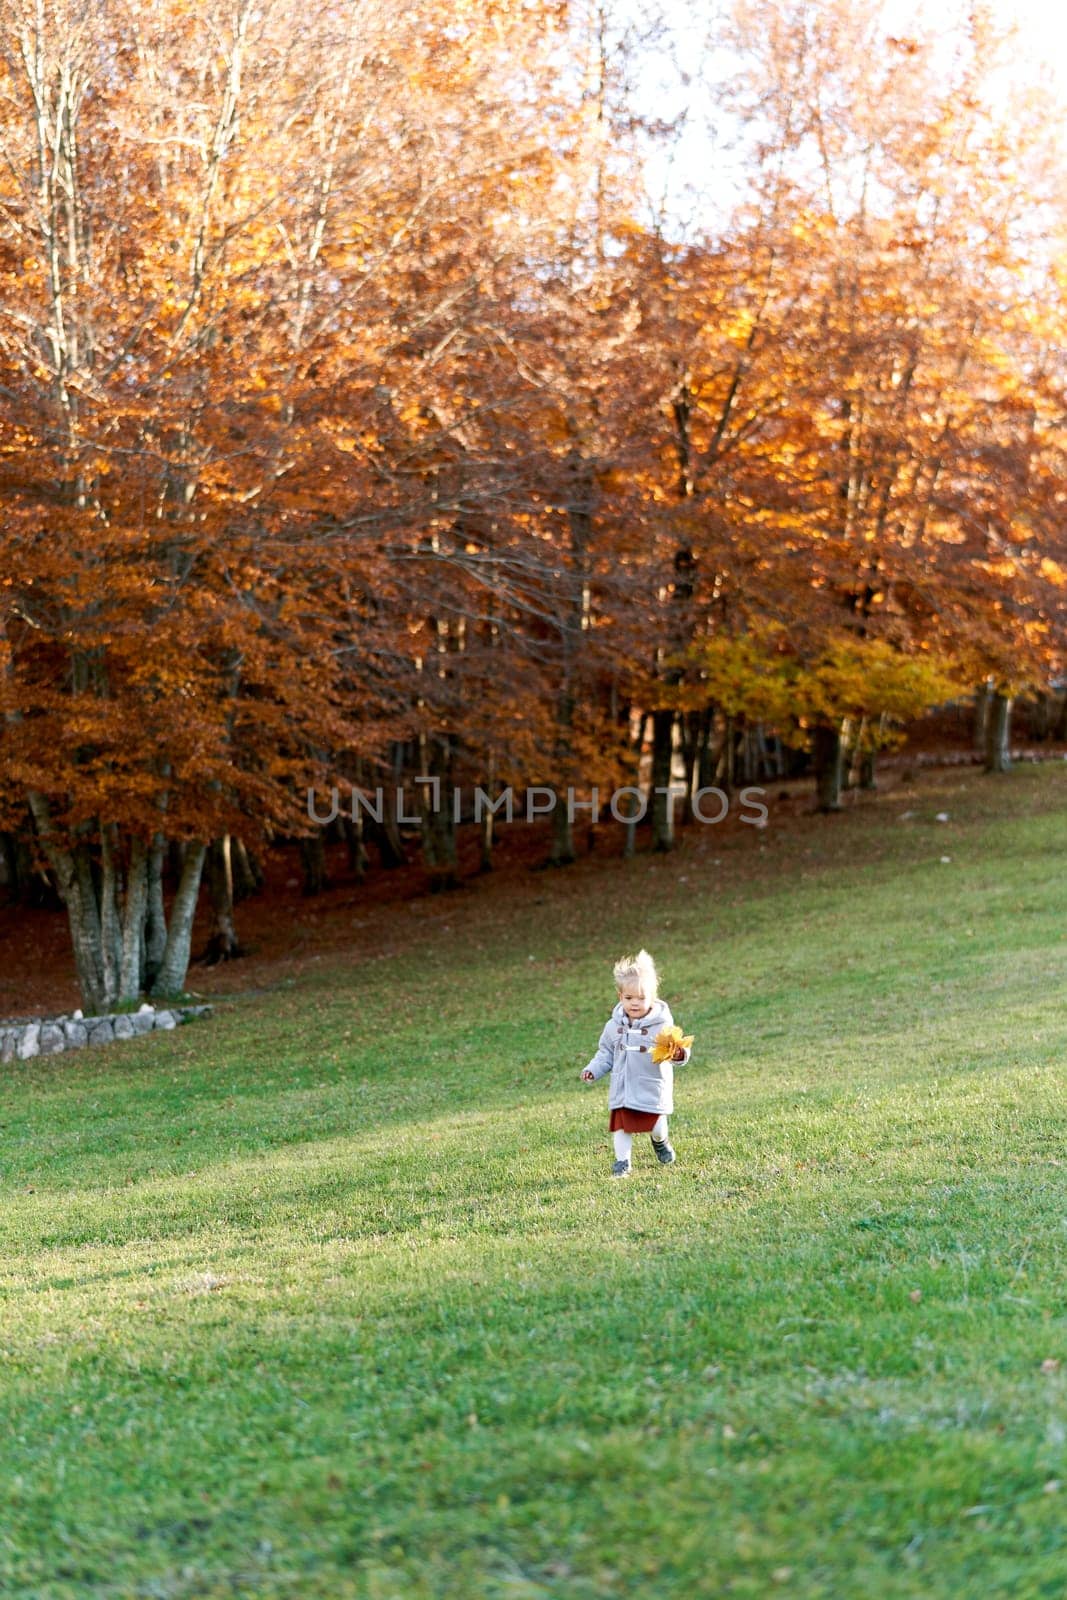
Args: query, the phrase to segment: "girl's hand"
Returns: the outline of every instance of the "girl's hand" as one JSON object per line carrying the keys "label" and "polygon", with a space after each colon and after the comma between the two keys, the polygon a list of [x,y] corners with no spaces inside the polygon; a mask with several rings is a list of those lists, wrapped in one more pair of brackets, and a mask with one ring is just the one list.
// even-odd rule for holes
{"label": "girl's hand", "polygon": [[591,1082],[595,1081],[595,1077],[593,1072],[589,1068],[582,1070],[581,1077],[582,1081]]}
{"label": "girl's hand", "polygon": [[684,1049],[679,1046],[674,1049],[671,1059],[674,1061],[683,1061],[686,1053]]}

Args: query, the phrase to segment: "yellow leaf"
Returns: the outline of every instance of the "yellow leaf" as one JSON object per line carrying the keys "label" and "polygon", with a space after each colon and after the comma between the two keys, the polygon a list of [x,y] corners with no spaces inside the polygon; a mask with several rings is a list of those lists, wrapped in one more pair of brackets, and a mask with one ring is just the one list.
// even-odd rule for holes
{"label": "yellow leaf", "polygon": [[670,1027],[662,1029],[655,1039],[651,1053],[653,1062],[660,1063],[672,1057],[676,1049],[680,1047],[685,1050],[691,1048],[694,1036],[683,1036],[681,1028],[676,1024]]}

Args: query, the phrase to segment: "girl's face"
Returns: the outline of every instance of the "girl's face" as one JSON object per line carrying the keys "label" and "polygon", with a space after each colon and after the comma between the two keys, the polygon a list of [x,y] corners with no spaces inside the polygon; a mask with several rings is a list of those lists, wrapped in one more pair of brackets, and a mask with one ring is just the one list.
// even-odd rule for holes
{"label": "girl's face", "polygon": [[618,994],[626,1015],[632,1019],[637,1019],[646,1014],[650,1009],[650,1005],[640,987],[635,983],[631,983],[618,990]]}

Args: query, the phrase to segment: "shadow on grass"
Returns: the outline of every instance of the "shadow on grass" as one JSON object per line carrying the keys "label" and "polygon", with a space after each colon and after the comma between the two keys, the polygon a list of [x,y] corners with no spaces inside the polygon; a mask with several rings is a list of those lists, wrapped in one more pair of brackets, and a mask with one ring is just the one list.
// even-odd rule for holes
{"label": "shadow on grass", "polygon": [[[530,1212],[547,1187],[544,1171],[519,1170],[498,1198],[512,1226],[419,1241],[417,1206],[404,1238],[321,1238],[317,1250],[283,1218],[264,1232],[258,1280],[240,1277],[203,1302],[178,1293],[172,1277],[198,1262],[191,1252],[170,1258],[167,1283],[134,1284],[117,1265],[112,1277],[143,1305],[111,1304],[110,1326],[69,1338],[62,1311],[50,1321],[61,1342],[35,1351],[0,1407],[18,1451],[19,1489],[6,1518],[8,1572],[47,1588],[71,1562],[106,1594],[106,1583],[164,1583],[184,1561],[200,1574],[235,1572],[257,1539],[324,1576],[300,1592],[330,1595],[328,1572],[387,1556],[384,1569],[435,1585],[426,1594],[460,1594],[449,1573],[494,1583],[508,1562],[544,1577],[558,1597],[584,1592],[578,1584],[618,1558],[609,1536],[624,1497],[639,1549],[671,1551],[662,1571],[629,1574],[633,1594],[708,1594],[740,1572],[772,1593],[772,1567],[786,1560],[829,1593],[848,1592],[851,1566],[908,1575],[899,1555],[921,1529],[927,1554],[916,1596],[970,1592],[931,1581],[978,1550],[1034,1561],[1061,1523],[1040,1495],[1052,1390],[1039,1368],[1048,1312],[1059,1304],[1059,1185],[984,1176],[929,1188],[930,1169],[898,1171],[873,1199],[856,1181],[804,1182],[789,1206],[714,1217],[680,1199],[675,1172],[605,1189],[592,1213],[583,1182],[563,1186],[563,1214],[539,1236]],[[62,1548],[41,1520],[54,1515],[54,1461],[67,1459]],[[460,1195],[485,1173],[459,1163],[462,1143],[449,1148]],[[309,1192],[281,1184],[275,1204],[296,1213]],[[737,1519],[765,1532],[738,1556]],[[1024,1294],[1019,1278],[1022,1237],[1031,1251]],[[961,1516],[983,1505],[985,1532]],[[834,1528],[832,1570],[824,1535]],[[85,1275],[90,1291],[109,1275]]]}

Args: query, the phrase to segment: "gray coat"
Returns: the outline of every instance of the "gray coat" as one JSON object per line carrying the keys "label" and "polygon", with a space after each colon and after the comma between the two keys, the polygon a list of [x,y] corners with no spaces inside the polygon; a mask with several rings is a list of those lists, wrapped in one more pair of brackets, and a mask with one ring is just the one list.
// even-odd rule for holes
{"label": "gray coat", "polygon": [[671,1010],[663,1000],[656,1000],[645,1016],[633,1021],[627,1018],[621,1002],[617,1004],[603,1030],[596,1053],[586,1067],[598,1079],[610,1071],[609,1110],[625,1107],[630,1109],[670,1115],[673,1111],[673,1088],[674,1066],[687,1063],[691,1053],[688,1049],[682,1062],[652,1063],[651,1052],[657,1033],[673,1024]]}

